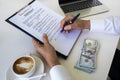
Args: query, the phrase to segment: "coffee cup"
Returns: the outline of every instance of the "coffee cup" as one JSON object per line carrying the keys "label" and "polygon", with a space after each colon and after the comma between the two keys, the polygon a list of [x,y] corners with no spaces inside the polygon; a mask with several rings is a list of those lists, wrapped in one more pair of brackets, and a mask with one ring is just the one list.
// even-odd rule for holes
{"label": "coffee cup", "polygon": [[25,56],[22,56],[16,59],[12,65],[11,68],[14,75],[18,77],[28,77],[32,75],[35,71],[36,66],[35,63],[35,59],[31,56],[27,55],[23,55]]}

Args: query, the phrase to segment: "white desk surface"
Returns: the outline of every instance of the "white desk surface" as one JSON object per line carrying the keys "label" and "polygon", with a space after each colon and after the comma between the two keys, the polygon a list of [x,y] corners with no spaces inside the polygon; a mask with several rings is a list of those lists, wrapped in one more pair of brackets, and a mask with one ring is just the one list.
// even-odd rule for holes
{"label": "white desk surface", "polygon": [[[79,38],[77,42],[69,56],[67,60],[65,60],[60,58],[60,62],[67,68],[76,79],[77,80],[106,80],[114,54],[116,48],[118,43],[119,38],[120,37],[111,35],[99,33],[91,33],[88,31],[84,31]],[[32,0],[0,0],[0,55],[0,76],[1,80],[5,80],[6,75],[5,77],[6,72],[10,65],[13,60],[17,57],[25,54],[25,52],[35,52],[35,50],[30,37],[6,22],[5,21],[7,18],[30,2]],[[100,43],[100,49],[98,54],[97,65],[97,69],[95,73],[90,74],[74,69],[74,66],[78,57],[80,54],[82,46],[83,40],[86,38],[92,38],[98,40]],[[114,15],[120,16],[120,11],[118,11],[118,8],[120,8],[120,4],[119,6],[120,1],[118,0],[110,1],[112,0],[99,0],[102,2],[110,9],[110,11],[106,13],[101,14],[88,17],[84,18],[85,19],[95,19],[104,18],[111,15],[116,16]],[[58,13],[59,14],[63,15],[63,13],[59,7],[57,0],[38,0],[41,2]],[[45,80],[49,80],[49,75],[48,78],[44,79]]]}

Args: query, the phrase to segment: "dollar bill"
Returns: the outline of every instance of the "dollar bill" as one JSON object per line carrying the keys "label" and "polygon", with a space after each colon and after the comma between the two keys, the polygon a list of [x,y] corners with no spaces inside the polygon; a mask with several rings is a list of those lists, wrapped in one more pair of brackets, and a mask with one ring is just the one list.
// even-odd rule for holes
{"label": "dollar bill", "polygon": [[75,67],[75,68],[88,73],[91,73],[95,71],[95,69],[84,67],[80,66],[78,61],[74,67]]}
{"label": "dollar bill", "polygon": [[89,39],[85,39],[83,45],[83,46],[80,57],[75,66],[75,68],[82,70],[86,72],[89,72],[90,73],[95,71],[96,67],[96,62],[98,47],[99,47],[98,42],[97,40]]}

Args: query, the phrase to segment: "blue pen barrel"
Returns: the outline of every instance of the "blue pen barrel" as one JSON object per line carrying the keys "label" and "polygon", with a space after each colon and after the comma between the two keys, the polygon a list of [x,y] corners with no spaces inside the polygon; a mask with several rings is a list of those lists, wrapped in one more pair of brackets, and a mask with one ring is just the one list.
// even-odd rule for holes
{"label": "blue pen barrel", "polygon": [[80,13],[78,13],[71,21],[72,23],[79,17]]}

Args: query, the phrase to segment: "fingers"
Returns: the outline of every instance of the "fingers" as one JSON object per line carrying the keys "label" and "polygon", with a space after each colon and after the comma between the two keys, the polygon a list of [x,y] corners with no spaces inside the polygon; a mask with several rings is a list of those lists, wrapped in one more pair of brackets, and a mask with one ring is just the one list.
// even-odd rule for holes
{"label": "fingers", "polygon": [[63,28],[65,29],[63,30],[68,31],[72,29],[73,28],[69,25]]}
{"label": "fingers", "polygon": [[73,17],[73,15],[69,15],[67,16],[61,21],[60,28],[63,28],[65,23],[68,21],[70,21]]}
{"label": "fingers", "polygon": [[38,41],[33,38],[32,41],[34,46],[38,51],[41,46],[42,48],[42,44],[39,44]]}
{"label": "fingers", "polygon": [[44,33],[43,35],[43,39],[44,45],[48,45],[49,43],[48,39],[47,34]]}
{"label": "fingers", "polygon": [[[33,37],[32,41],[35,47],[37,48],[42,47],[42,43],[41,45],[37,40],[36,41]],[[46,34],[43,34],[43,41],[44,45],[50,44],[49,43],[48,38]]]}

